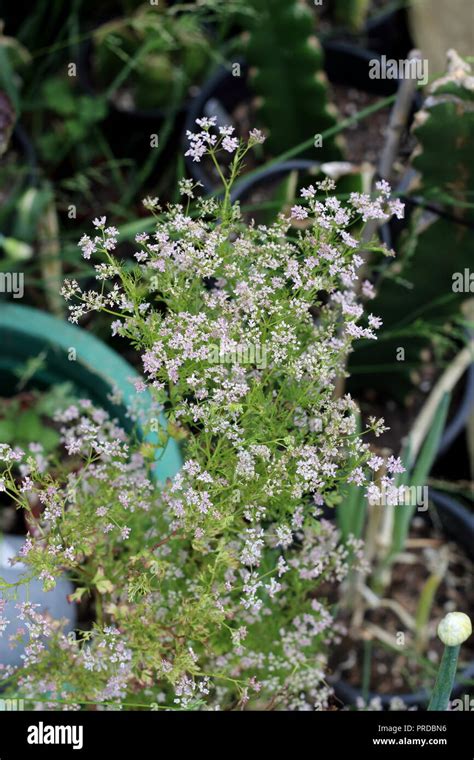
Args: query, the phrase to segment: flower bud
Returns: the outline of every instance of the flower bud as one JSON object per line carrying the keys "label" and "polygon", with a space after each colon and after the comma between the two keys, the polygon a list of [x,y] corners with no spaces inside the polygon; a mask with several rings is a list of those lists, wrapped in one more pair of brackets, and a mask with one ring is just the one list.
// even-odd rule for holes
{"label": "flower bud", "polygon": [[472,632],[472,626],[470,618],[465,613],[459,612],[449,612],[440,622],[437,630],[440,640],[447,646],[458,646],[468,639]]}

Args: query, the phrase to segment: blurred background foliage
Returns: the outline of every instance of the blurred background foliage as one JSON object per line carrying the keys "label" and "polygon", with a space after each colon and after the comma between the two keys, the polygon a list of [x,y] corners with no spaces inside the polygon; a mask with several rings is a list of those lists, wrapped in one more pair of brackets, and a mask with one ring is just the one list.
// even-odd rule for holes
{"label": "blurred background foliage", "polygon": [[[473,331],[474,276],[460,289],[453,289],[453,275],[472,271],[474,223],[474,102],[472,0],[455,0],[456,10],[439,0],[213,0],[189,2],[126,0],[0,0],[0,273],[25,274],[24,302],[65,320],[67,311],[59,290],[66,274],[86,286],[92,270],[79,254],[77,242],[96,216],[104,215],[120,230],[119,256],[132,258],[134,234],[154,227],[140,200],[158,196],[162,205],[179,200],[177,179],[186,174],[202,182],[204,194],[219,192],[212,165],[185,162],[186,132],[198,117],[214,116],[219,124],[231,123],[244,139],[253,127],[263,128],[269,139],[248,161],[234,193],[246,216],[264,224],[293,205],[301,187],[330,176],[342,201],[354,190],[372,191],[377,180],[386,179],[406,206],[406,218],[364,230],[365,240],[380,239],[366,252],[362,277],[375,285],[376,296],[367,309],[384,319],[378,342],[358,341],[338,392],[350,391],[359,402],[361,423],[370,415],[385,418],[391,430],[372,444],[379,453],[400,452],[408,468],[402,481],[443,491],[444,499],[456,497],[456,511],[472,509],[474,468],[473,372],[451,373]],[[41,349],[0,376],[0,441],[26,446],[39,441],[47,452],[55,451],[59,439],[50,415],[74,394],[69,383],[52,382],[44,389],[38,378],[50,357]],[[373,593],[385,593],[397,553],[407,550],[413,510],[373,510],[359,487],[351,486],[333,502],[344,541],[350,532],[365,539],[374,576],[367,579]],[[427,623],[444,570],[440,554],[435,554],[435,572],[409,592],[420,600],[413,618],[415,645],[407,654],[418,664],[424,649]],[[428,67],[428,83],[369,76],[371,61],[406,58],[416,45]],[[83,319],[81,338],[110,341],[110,320],[96,314]],[[363,694],[368,694],[372,643],[363,639]],[[115,338],[112,346],[135,366],[139,361],[125,342]],[[349,606],[363,608],[365,601],[349,584]],[[449,393],[435,394],[446,375],[451,377]],[[458,532],[467,545],[469,513]],[[419,457],[411,455],[418,434]],[[430,674],[434,665],[426,660],[422,665]]]}
{"label": "blurred background foliage", "polygon": [[[350,389],[361,395],[368,389],[403,404],[413,389],[426,393],[435,374],[464,339],[470,323],[469,293],[453,293],[451,275],[468,267],[472,257],[473,207],[473,160],[468,138],[473,134],[473,93],[466,34],[471,10],[460,1],[459,10],[466,24],[425,23],[430,1],[336,0],[319,4],[306,0],[198,0],[194,2],[111,0],[99,3],[86,0],[12,3],[1,1],[0,12],[0,271],[25,272],[26,302],[64,317],[64,306],[57,292],[64,273],[86,281],[90,271],[77,255],[76,242],[96,214],[106,214],[120,227],[123,256],[131,255],[134,232],[148,224],[140,200],[148,194],[165,202],[177,200],[177,179],[191,168],[184,163],[185,132],[194,117],[213,114],[222,122],[231,122],[244,137],[256,124],[267,132],[268,140],[256,161],[245,166],[248,189],[238,197],[263,221],[290,205],[307,178],[321,174],[336,177],[338,194],[343,198],[353,189],[369,189],[381,172],[380,157],[386,149],[391,110],[400,98],[400,81],[370,80],[367,62],[381,56],[405,57],[418,39],[427,51],[459,47],[466,69],[459,76],[460,57],[447,80],[430,59],[429,86],[414,88],[386,178],[407,204],[407,220],[375,232],[398,254],[394,261],[375,255],[367,264],[367,275],[379,288],[373,311],[383,317],[384,328],[376,345],[359,344],[350,361]],[[293,162],[270,182],[264,172],[288,159]],[[109,328],[94,316],[93,330],[106,340]],[[204,183],[207,192],[214,192],[212,173]],[[396,352],[401,345],[406,351],[402,362]],[[428,89],[438,79],[436,93]]]}

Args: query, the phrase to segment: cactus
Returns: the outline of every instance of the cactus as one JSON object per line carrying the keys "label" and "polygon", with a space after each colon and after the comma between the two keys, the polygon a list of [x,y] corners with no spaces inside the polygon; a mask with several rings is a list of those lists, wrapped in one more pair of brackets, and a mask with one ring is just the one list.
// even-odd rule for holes
{"label": "cactus", "polygon": [[448,53],[448,73],[434,82],[422,109],[415,117],[414,133],[418,140],[418,146],[415,150],[412,163],[413,167],[420,175],[419,190],[426,199],[442,203],[454,200],[458,205],[453,207],[453,214],[459,218],[474,221],[474,205],[470,208],[465,208],[462,204],[474,201],[474,155],[472,149],[471,140],[474,129],[474,77],[470,66],[451,49]]}
{"label": "cactus", "polygon": [[[253,90],[258,95],[259,116],[262,123],[269,131],[267,147],[275,156],[299,144],[335,125],[335,118],[328,106],[322,63],[322,51],[313,31],[314,19],[309,9],[300,0],[249,0],[254,12],[249,20],[250,27],[246,47],[246,54],[250,67],[250,79]],[[327,138],[317,152],[311,150],[311,157],[328,161],[341,159],[341,152],[335,140]]]}
{"label": "cactus", "polygon": [[[382,338],[375,346],[360,345],[352,356],[351,369],[361,372],[352,390],[360,381],[364,384],[367,370],[371,372],[371,381],[385,389],[390,382],[395,395],[405,395],[410,388],[409,370],[417,371],[420,366],[420,352],[432,344],[432,335],[437,334],[440,350],[447,348],[441,333],[444,325],[461,317],[464,302],[474,294],[463,287],[456,293],[455,275],[473,267],[472,242],[472,227],[474,223],[474,158],[470,138],[474,132],[474,80],[469,65],[460,59],[453,50],[448,52],[448,73],[432,84],[422,109],[415,116],[413,132],[418,142],[412,158],[412,167],[418,175],[410,192],[412,196],[422,196],[425,202],[440,209],[440,216],[418,207],[412,215],[408,229],[402,239],[396,262],[388,268],[371,309],[383,318],[384,330],[398,333],[393,337]],[[405,351],[404,361],[397,361],[397,347],[403,347]],[[403,315],[399,314],[403,303]]]}

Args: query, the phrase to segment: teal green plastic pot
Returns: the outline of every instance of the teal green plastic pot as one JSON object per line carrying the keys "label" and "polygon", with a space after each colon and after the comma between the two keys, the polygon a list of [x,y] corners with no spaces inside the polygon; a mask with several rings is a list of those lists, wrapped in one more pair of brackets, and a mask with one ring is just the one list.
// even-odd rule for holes
{"label": "teal green plastic pot", "polygon": [[[28,360],[43,354],[44,358],[34,377],[35,387],[46,388],[66,381],[71,382],[79,395],[88,398],[95,404],[103,408],[127,430],[131,430],[134,424],[127,415],[127,411],[138,399],[142,413],[151,408],[152,400],[148,392],[137,394],[133,382],[137,377],[136,370],[114,351],[87,331],[31,307],[6,302],[0,304],[0,395],[9,395],[17,380],[15,371]],[[162,483],[176,474],[180,468],[182,459],[176,441],[170,440],[164,451],[159,451],[155,468],[156,479]],[[155,443],[159,439],[154,432],[143,436],[143,440]],[[122,401],[117,404],[110,401],[110,393],[118,391]],[[72,348],[75,352],[75,360],[70,360]],[[165,421],[162,415],[159,421],[164,425]]]}

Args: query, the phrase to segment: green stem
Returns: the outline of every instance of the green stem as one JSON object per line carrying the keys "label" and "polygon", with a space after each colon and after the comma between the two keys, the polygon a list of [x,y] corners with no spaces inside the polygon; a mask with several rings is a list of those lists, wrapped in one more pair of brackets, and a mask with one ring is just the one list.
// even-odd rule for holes
{"label": "green stem", "polygon": [[[430,576],[427,580],[422,589],[416,613],[415,638],[415,645],[417,652],[421,654],[426,648],[428,637],[428,624],[430,617],[436,593],[442,580],[444,572],[442,574],[438,571]],[[442,570],[446,570],[445,565]]]}
{"label": "green stem", "polygon": [[441,661],[431,699],[428,707],[428,711],[446,711],[448,707],[449,701],[455,678],[458,658],[460,649],[460,645],[455,646],[445,646],[443,656]]}
{"label": "green stem", "polygon": [[370,688],[371,671],[372,659],[372,652],[373,644],[372,640],[366,640],[364,643],[363,670],[362,679],[362,695],[364,702],[368,703]]}

